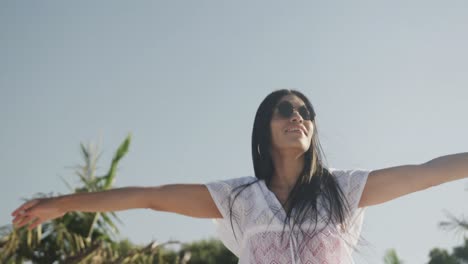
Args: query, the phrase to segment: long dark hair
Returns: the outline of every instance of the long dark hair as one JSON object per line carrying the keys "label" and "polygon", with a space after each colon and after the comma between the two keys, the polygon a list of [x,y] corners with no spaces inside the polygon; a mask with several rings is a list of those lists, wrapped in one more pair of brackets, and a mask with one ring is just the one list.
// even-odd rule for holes
{"label": "long dark hair", "polygon": [[[274,110],[281,98],[287,95],[294,95],[302,99],[311,114],[314,129],[311,144],[309,148],[304,154],[304,167],[294,186],[289,194],[285,203],[289,205],[286,212],[286,216],[283,227],[282,240],[286,224],[289,225],[291,218],[293,223],[291,230],[294,230],[294,226],[298,226],[302,232],[301,225],[308,219],[314,220],[315,225],[311,234],[315,236],[319,215],[317,204],[319,198],[323,200],[323,205],[326,215],[325,219],[321,218],[326,223],[325,228],[329,223],[342,225],[342,230],[346,230],[346,225],[345,221],[349,213],[349,204],[343,192],[335,179],[330,172],[325,166],[323,159],[324,155],[318,137],[318,132],[315,120],[316,114],[312,105],[305,95],[296,90],[282,89],[270,93],[261,103],[256,113],[253,126],[251,147],[254,170],[257,180],[237,187],[233,191],[240,189],[230,202],[231,227],[232,225],[232,206],[236,198],[244,189],[261,180],[264,180],[267,186],[270,186],[274,171],[273,161],[270,151],[272,145],[270,124]],[[290,232],[290,237],[293,233],[294,232]],[[294,214],[292,214],[294,208]]]}

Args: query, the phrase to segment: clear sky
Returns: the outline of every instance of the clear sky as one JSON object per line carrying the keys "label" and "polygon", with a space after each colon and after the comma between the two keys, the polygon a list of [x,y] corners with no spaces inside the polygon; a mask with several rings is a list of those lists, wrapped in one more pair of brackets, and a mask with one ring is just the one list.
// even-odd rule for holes
{"label": "clear sky", "polygon": [[[329,167],[375,169],[406,164],[419,164],[440,156],[468,151],[467,99],[468,95],[468,2],[464,1],[357,1],[6,1],[0,1],[0,162],[2,183],[0,187],[0,225],[11,222],[10,212],[20,204],[22,197],[30,197],[37,192],[69,193],[61,177],[72,183],[78,183],[71,167],[81,162],[79,143],[102,142],[99,174],[105,172],[116,149],[129,132],[133,137],[128,155],[121,161],[115,186],[147,186],[174,183],[204,183],[215,180],[254,175],[250,152],[250,139],[255,111],[263,98],[277,88],[294,88],[304,92],[316,108],[319,134]],[[451,248],[462,243],[462,237],[438,228],[437,224],[445,219],[444,209],[458,216],[467,213],[467,180],[460,180],[408,195],[367,209],[363,236],[371,243],[356,259],[356,263],[381,263],[385,250],[395,248],[405,263],[425,263],[432,247]],[[190,241],[215,236],[211,220],[145,210],[132,210],[118,213],[122,220],[121,235],[137,243],[175,239]]]}

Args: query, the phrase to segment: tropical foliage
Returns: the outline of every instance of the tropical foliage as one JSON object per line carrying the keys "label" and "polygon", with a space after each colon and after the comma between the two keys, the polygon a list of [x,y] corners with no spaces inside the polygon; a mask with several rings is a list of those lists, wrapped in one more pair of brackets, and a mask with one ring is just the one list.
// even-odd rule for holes
{"label": "tropical foliage", "polygon": [[[468,263],[468,239],[465,235],[464,240],[464,244],[453,248],[452,253],[449,253],[446,249],[434,248],[430,251],[429,255],[430,259],[428,264],[464,264]],[[462,217],[458,218],[447,212],[447,217],[448,219],[439,223],[439,227],[448,231],[452,231],[458,234],[466,235],[468,232],[468,220]],[[387,252],[384,258],[384,264],[394,264],[403,263],[398,258],[394,249],[387,251]]]}
{"label": "tropical foliage", "polygon": [[[203,255],[195,243],[178,252],[163,248],[168,244],[180,243],[176,241],[170,241],[160,244],[151,242],[143,246],[137,246],[126,240],[117,241],[118,228],[115,221],[120,221],[114,213],[91,213],[73,212],[45,223],[30,231],[25,227],[16,229],[11,225],[0,227],[0,263],[23,263],[29,261],[33,263],[159,263],[187,263],[190,258],[189,249],[196,252],[195,256]],[[116,176],[117,166],[120,161],[128,151],[131,138],[130,134],[118,148],[106,174],[102,176],[96,176],[96,167],[99,156],[96,148],[91,145],[85,146],[80,143],[84,164],[75,167],[75,173],[79,177],[81,186],[71,190],[75,192],[90,192],[107,190],[111,188]],[[50,195],[38,194],[33,198],[52,196]],[[215,245],[212,250],[220,252],[219,245]]]}
{"label": "tropical foliage", "polygon": [[[468,263],[468,237],[464,236],[464,245],[454,247],[452,253],[450,253],[444,249],[435,248],[431,250],[429,254],[430,258],[429,264],[461,264]],[[468,220],[462,217],[458,218],[447,212],[447,217],[448,219],[439,223],[439,227],[448,231],[452,231],[459,235],[466,235],[468,232]]]}
{"label": "tropical foliage", "polygon": [[395,250],[394,249],[390,249],[389,251],[388,249],[384,257],[384,264],[402,264],[404,263],[398,256]]}

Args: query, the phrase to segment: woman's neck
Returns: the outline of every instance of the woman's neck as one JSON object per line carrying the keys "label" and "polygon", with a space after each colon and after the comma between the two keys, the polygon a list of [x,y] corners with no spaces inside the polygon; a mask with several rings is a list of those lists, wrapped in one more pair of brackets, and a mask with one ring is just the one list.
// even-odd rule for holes
{"label": "woman's neck", "polygon": [[303,153],[299,153],[301,154],[290,152],[289,153],[281,152],[283,153],[275,152],[272,155],[274,170],[273,176],[271,181],[270,188],[277,190],[287,191],[289,193],[294,186],[302,171],[304,166],[304,157]]}

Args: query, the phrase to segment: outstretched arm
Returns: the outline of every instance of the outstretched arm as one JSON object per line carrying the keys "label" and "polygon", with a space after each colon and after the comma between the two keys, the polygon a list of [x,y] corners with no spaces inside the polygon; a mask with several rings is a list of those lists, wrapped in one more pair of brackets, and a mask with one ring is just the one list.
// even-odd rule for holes
{"label": "outstretched arm", "polygon": [[440,157],[429,161],[423,164],[415,165],[406,165],[387,168],[371,171],[369,175],[360,200],[359,207],[370,206],[386,202],[404,195],[429,188],[444,183],[468,177],[468,153],[459,153]]}
{"label": "outstretched arm", "polygon": [[154,187],[131,187],[119,188],[106,191],[85,193],[79,193],[49,198],[37,199],[32,200],[25,203],[16,209],[12,214],[14,226],[21,227],[31,222],[30,230],[45,221],[63,216],[65,213],[73,211],[90,212],[103,212],[124,210],[138,208],[146,208],[161,211],[171,212],[198,218],[223,218],[216,206],[206,186],[201,184],[171,184]]}

